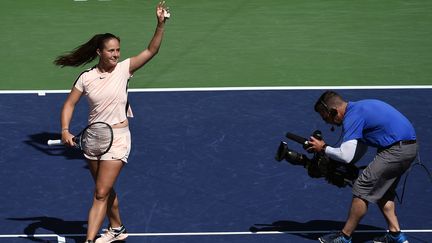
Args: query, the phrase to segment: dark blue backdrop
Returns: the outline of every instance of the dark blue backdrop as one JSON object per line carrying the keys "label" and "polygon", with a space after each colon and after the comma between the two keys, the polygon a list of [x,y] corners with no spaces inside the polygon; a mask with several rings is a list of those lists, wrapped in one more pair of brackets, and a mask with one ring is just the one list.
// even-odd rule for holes
{"label": "dark blue backdrop", "polygon": [[[339,189],[320,179],[309,178],[303,168],[274,160],[275,151],[281,140],[287,141],[293,149],[303,152],[300,146],[284,138],[284,134],[288,131],[307,137],[316,129],[320,129],[329,143],[335,143],[340,133],[338,128],[333,134],[313,110],[313,104],[323,90],[280,91],[214,91],[192,92],[156,92],[130,93],[130,100],[135,116],[130,122],[133,139],[133,146],[130,161],[119,178],[116,188],[119,193],[123,220],[130,233],[185,232],[247,232],[252,226],[265,231],[290,231],[292,234],[250,235],[129,237],[129,242],[313,242],[323,231],[338,230],[343,226],[351,198],[350,188]],[[0,96],[1,131],[0,182],[4,189],[0,201],[0,235],[19,234],[85,234],[87,212],[90,207],[93,185],[85,163],[78,152],[60,147],[49,147],[45,145],[47,139],[59,137],[59,113],[66,94],[48,94],[44,97],[33,94],[4,94]],[[432,160],[431,99],[432,90],[427,89],[339,90],[349,100],[377,98],[394,105],[412,121],[417,131],[422,162],[430,169]],[[430,210],[432,182],[422,167],[414,167],[408,177],[404,202],[397,206],[402,228],[407,230],[432,229],[432,217]],[[375,205],[371,205],[369,213],[362,222],[360,230],[385,230],[386,225]],[[75,113],[71,129],[77,132],[86,124],[86,101],[82,100]],[[432,242],[432,233],[409,233],[410,242]],[[1,242],[57,241],[52,238],[11,238],[0,238]],[[354,242],[363,242],[377,234],[371,233],[359,233],[354,236]],[[366,164],[375,152],[371,148],[360,164]],[[67,242],[83,242],[83,237],[69,236]],[[302,234],[292,231],[308,231]]]}

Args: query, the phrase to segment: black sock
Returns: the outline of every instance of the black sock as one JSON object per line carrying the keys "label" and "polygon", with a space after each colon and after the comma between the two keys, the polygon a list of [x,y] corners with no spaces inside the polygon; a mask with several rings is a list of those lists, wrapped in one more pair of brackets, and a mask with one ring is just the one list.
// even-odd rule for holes
{"label": "black sock", "polygon": [[346,240],[349,240],[351,237],[347,235],[343,232],[341,230],[341,233]]}
{"label": "black sock", "polygon": [[398,237],[400,235],[401,231],[394,232],[390,231],[389,230],[389,234],[394,237]]}

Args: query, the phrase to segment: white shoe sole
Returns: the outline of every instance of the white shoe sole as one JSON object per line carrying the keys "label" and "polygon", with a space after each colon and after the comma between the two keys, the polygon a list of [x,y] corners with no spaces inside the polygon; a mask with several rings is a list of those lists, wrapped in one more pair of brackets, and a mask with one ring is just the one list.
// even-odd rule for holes
{"label": "white shoe sole", "polygon": [[125,240],[128,236],[128,234],[126,233],[122,233],[124,234],[121,234],[115,238],[107,241],[103,241],[103,239],[101,238],[96,239],[95,243],[108,243],[121,240]]}

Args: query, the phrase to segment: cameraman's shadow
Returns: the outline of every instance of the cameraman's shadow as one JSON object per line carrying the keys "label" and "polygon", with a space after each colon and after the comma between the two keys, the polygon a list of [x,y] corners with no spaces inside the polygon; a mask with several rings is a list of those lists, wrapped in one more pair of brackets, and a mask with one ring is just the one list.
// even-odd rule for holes
{"label": "cameraman's shadow", "polygon": [[64,157],[69,160],[82,159],[84,158],[80,150],[72,148],[69,148],[65,146],[48,146],[46,142],[50,139],[60,139],[61,135],[57,133],[42,132],[42,133],[33,134],[29,135],[29,139],[24,141],[24,143],[45,154],[51,156],[60,156]]}
{"label": "cameraman's shadow", "polygon": [[[28,235],[28,240],[36,242],[49,242],[49,241],[34,237],[36,231],[41,229],[46,230],[58,235],[70,235],[65,238],[71,239],[78,243],[84,242],[87,229],[88,228],[84,227],[87,223],[86,221],[65,221],[61,219],[50,217],[42,216],[40,217],[18,218],[7,218],[8,220],[17,221],[34,221],[24,228],[24,234]],[[78,235],[76,236],[69,236],[71,235]]]}
{"label": "cameraman's shadow", "polygon": [[[277,221],[270,224],[255,224],[249,228],[250,231],[255,233],[258,232],[273,231],[288,232],[286,233],[293,232],[291,234],[303,237],[312,240],[316,240],[323,235],[336,231],[340,231],[344,226],[345,222],[326,220],[313,220],[305,223],[301,223],[293,221]],[[359,224],[356,230],[377,231],[377,232],[353,234],[353,242],[369,242],[375,237],[382,235],[385,231],[385,229],[369,225]],[[320,233],[325,232],[327,233]]]}

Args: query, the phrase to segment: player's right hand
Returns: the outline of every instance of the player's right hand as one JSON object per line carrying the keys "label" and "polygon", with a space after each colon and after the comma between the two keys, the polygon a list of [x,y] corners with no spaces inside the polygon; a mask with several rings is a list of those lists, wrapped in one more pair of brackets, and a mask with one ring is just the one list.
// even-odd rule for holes
{"label": "player's right hand", "polygon": [[68,130],[64,130],[63,132],[62,130],[62,137],[61,139],[64,145],[71,147],[77,146],[76,145],[74,141],[74,135],[71,134]]}

